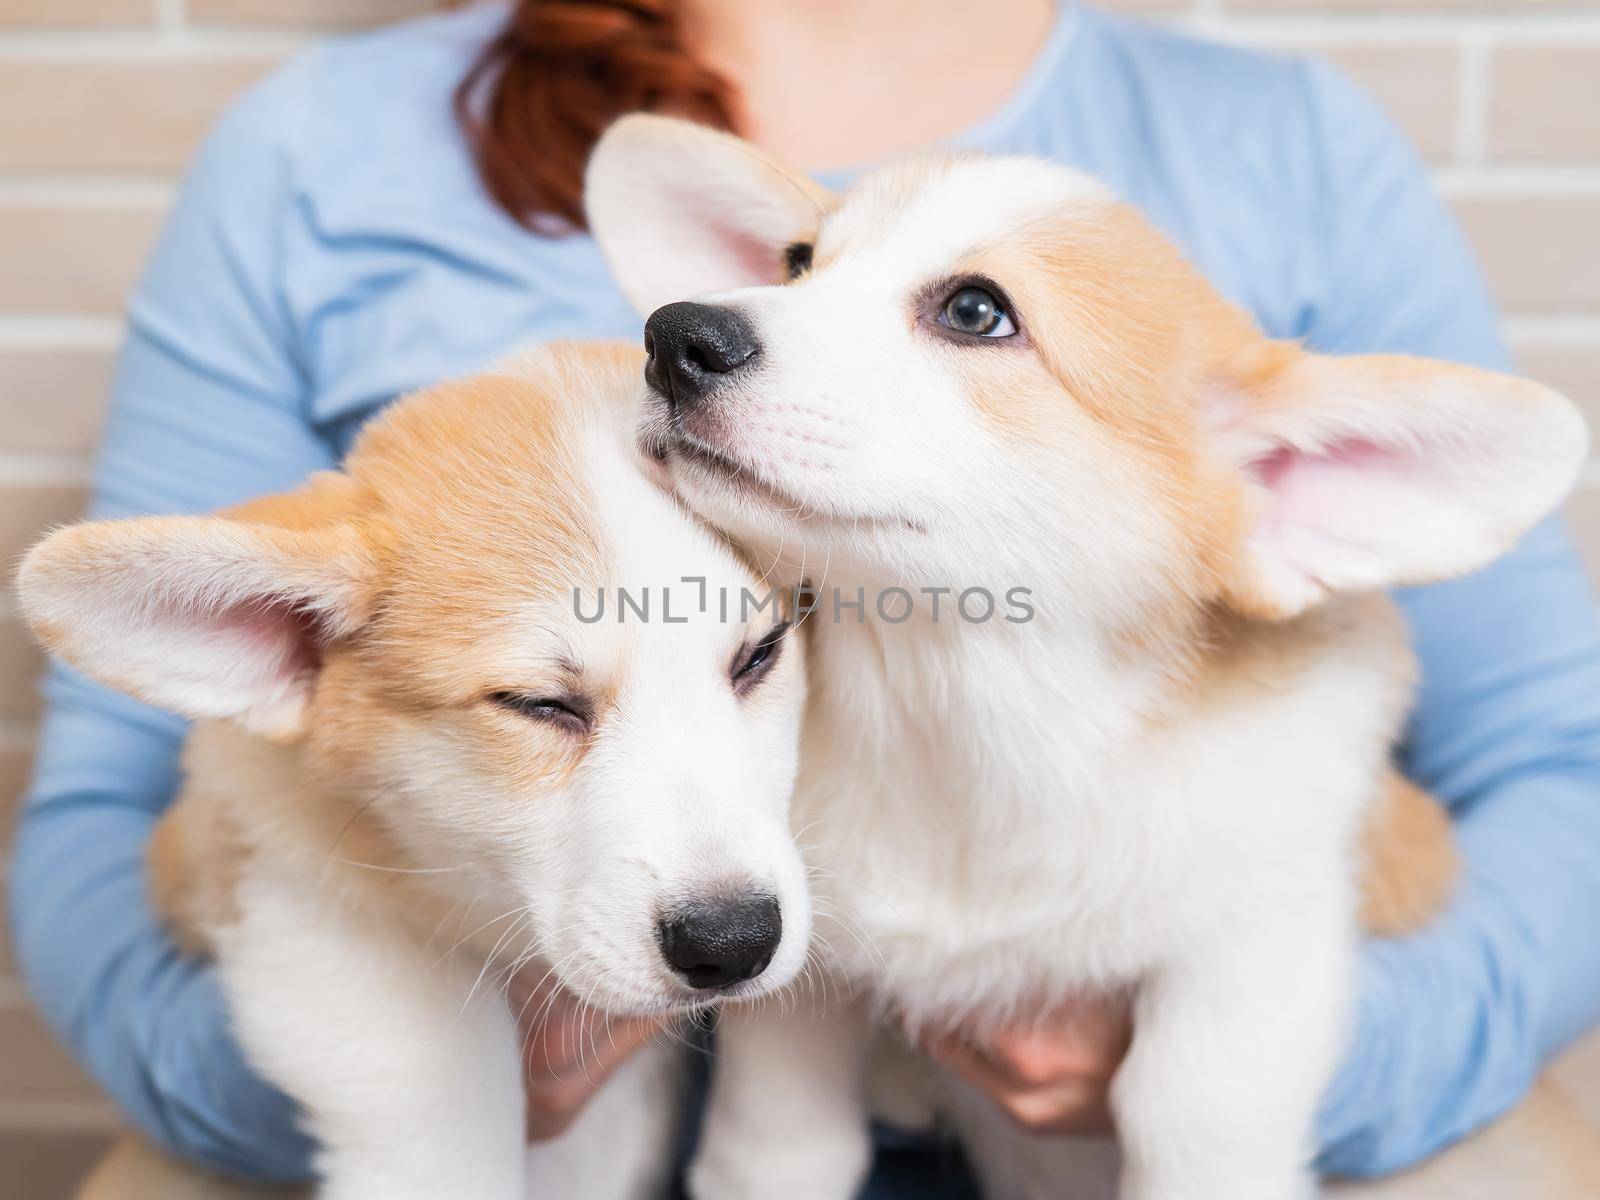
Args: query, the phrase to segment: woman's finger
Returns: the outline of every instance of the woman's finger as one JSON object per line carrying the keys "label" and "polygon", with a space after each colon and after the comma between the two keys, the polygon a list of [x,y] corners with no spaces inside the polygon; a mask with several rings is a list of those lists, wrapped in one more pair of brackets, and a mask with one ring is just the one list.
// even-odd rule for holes
{"label": "woman's finger", "polygon": [[1075,1006],[1049,1021],[975,1041],[959,1034],[944,1034],[923,1039],[928,1054],[991,1098],[1016,1124],[1035,1133],[1075,1133],[1110,1131],[1109,1085],[1129,1045],[1131,1030],[1125,1003],[1111,1001]]}
{"label": "woman's finger", "polygon": [[581,1003],[567,993],[524,986],[511,988],[511,998],[523,1044],[526,1099],[526,1132],[530,1142],[556,1137],[568,1127],[614,1069],[649,1041],[662,1025],[653,1018],[613,1017]]}
{"label": "woman's finger", "polygon": [[1026,1072],[1035,1082],[1021,1082],[1014,1067],[997,1065],[990,1056],[957,1036],[931,1039],[924,1044],[930,1056],[990,1098],[1016,1125],[1032,1133],[1080,1134],[1110,1132],[1111,1123],[1107,1089],[1104,1080],[1075,1073],[1049,1074],[1043,1070]]}
{"label": "woman's finger", "polygon": [[571,1000],[557,1000],[540,1017],[527,1019],[522,1028],[525,1056],[529,1069],[554,1078],[603,1074],[630,1056],[661,1028],[661,1022],[651,1018],[615,1018]]}

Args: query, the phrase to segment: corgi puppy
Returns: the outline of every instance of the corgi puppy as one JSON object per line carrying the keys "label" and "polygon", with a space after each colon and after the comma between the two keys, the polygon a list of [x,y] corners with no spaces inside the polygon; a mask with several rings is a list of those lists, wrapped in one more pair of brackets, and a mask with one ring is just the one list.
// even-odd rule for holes
{"label": "corgi puppy", "polygon": [[188,945],[213,957],[249,1058],[303,1107],[327,1200],[626,1198],[659,1195],[674,1155],[676,1051],[650,1047],[628,1062],[562,1137],[525,1148],[522,1055],[503,987],[514,972],[535,970],[597,1010],[666,1016],[781,988],[804,963],[810,923],[806,878],[786,816],[797,762],[804,665],[769,608],[743,622],[682,598],[654,620],[620,619],[619,588],[633,601],[691,576],[710,589],[755,587],[742,562],[641,473],[627,424],[638,401],[640,356],[629,348],[562,346],[534,352],[485,376],[443,385],[399,402],[365,429],[341,470],[220,514],[83,523],[51,534],[26,557],[18,582],[26,617],[51,652],[100,681],[197,721],[186,749],[187,782],[151,846],[153,885],[163,911]]}
{"label": "corgi puppy", "polygon": [[[1312,1125],[1349,1013],[1363,871],[1372,863],[1397,886],[1368,896],[1374,925],[1405,925],[1441,898],[1452,862],[1444,818],[1389,765],[1414,684],[1404,625],[1383,588],[1443,579],[1485,565],[1558,504],[1585,460],[1586,432],[1572,405],[1543,387],[1476,369],[1393,356],[1327,358],[1266,338],[1131,208],[1085,175],[1034,159],[932,154],[870,173],[837,197],[735,138],[662,117],[633,116],[608,131],[588,169],[590,221],[622,285],[648,318],[644,441],[680,496],[765,565],[812,581],[812,680],[796,814],[817,865],[818,927],[851,990],[919,1034],[1012,1027],[1077,997],[1123,992],[1133,1003],[1135,1038],[1112,1086],[1124,1200],[1288,1200],[1312,1193]],[[693,1187],[697,1200],[850,1197],[868,1159],[860,1020],[836,1004],[786,1021],[761,1010],[729,1019]],[[947,1099],[990,1197],[1102,1195],[1071,1183],[1079,1141],[1024,1135],[952,1082]]]}

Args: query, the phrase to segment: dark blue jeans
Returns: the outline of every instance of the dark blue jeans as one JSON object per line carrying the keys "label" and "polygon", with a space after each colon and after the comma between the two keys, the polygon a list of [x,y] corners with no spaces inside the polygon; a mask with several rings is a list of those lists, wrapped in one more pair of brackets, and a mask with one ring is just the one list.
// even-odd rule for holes
{"label": "dark blue jeans", "polygon": [[[916,1146],[880,1144],[873,1173],[858,1200],[981,1200],[980,1193],[967,1172],[957,1149],[952,1145],[933,1143]],[[680,1185],[676,1192],[676,1200],[688,1200]]]}
{"label": "dark blue jeans", "polygon": [[861,1195],[861,1200],[980,1200],[980,1194],[967,1171],[958,1149],[950,1143],[897,1144],[901,1139],[880,1139],[873,1175]]}

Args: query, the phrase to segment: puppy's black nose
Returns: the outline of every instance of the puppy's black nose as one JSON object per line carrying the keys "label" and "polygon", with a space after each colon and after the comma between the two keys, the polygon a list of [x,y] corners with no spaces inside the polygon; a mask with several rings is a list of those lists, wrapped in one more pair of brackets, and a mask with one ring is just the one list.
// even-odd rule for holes
{"label": "puppy's black nose", "polygon": [[658,930],[663,956],[676,973],[690,986],[699,989],[711,989],[729,986],[758,976],[767,968],[780,942],[782,931],[781,911],[776,898],[760,894],[730,903],[692,904],[660,920]]}
{"label": "puppy's black nose", "polygon": [[733,309],[686,301],[669,304],[657,309],[645,323],[644,341],[647,357],[645,376],[648,384],[664,397],[672,407],[686,409],[703,399],[717,381],[746,365],[759,353],[759,342],[750,323]]}

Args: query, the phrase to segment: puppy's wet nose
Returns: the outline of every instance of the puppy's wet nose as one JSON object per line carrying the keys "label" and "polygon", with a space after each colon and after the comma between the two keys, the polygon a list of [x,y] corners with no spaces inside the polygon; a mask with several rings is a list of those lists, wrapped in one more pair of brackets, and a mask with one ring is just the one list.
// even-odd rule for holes
{"label": "puppy's wet nose", "polygon": [[778,901],[771,896],[757,895],[729,903],[703,903],[686,906],[662,919],[657,926],[663,956],[675,972],[692,987],[703,990],[726,987],[758,976],[768,967],[782,937],[782,919]]}
{"label": "puppy's wet nose", "polygon": [[670,304],[657,309],[646,322],[644,335],[647,357],[645,372],[646,382],[675,408],[686,409],[701,401],[719,381],[742,368],[755,358],[761,346],[749,321],[733,309],[686,301]]}

